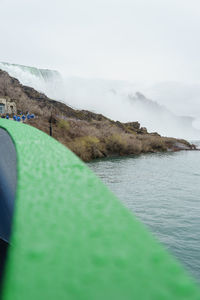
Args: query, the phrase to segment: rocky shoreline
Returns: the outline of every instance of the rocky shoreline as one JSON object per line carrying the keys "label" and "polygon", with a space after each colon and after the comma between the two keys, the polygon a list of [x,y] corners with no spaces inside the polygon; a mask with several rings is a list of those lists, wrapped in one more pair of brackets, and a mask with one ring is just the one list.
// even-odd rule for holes
{"label": "rocky shoreline", "polygon": [[89,161],[93,159],[106,157],[131,155],[143,153],[149,153],[169,151],[192,150],[196,150],[195,146],[185,140],[160,136],[158,133],[148,133],[147,129],[143,127],[137,122],[122,123],[118,121],[113,121],[100,114],[96,114],[85,110],[75,110],[61,102],[49,99],[47,96],[29,87],[23,85],[17,80],[4,71],[0,71],[0,98],[4,97],[9,100],[16,103],[18,113],[23,113],[27,111],[36,115],[35,119],[29,121],[28,124],[37,128],[49,134],[50,121],[52,126],[53,137],[69,148],[84,161]]}

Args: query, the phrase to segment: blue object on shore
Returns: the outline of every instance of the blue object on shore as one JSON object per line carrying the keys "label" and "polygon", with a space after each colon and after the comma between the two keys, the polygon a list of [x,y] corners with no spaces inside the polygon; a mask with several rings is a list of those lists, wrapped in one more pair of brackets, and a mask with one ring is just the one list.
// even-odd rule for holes
{"label": "blue object on shore", "polygon": [[6,115],[6,119],[9,119],[9,115]]}
{"label": "blue object on shore", "polygon": [[19,122],[21,121],[21,117],[19,115],[17,118],[18,123]]}
{"label": "blue object on shore", "polygon": [[22,115],[22,120],[25,121],[26,117],[25,115]]}
{"label": "blue object on shore", "polygon": [[14,115],[13,118],[14,121],[18,120],[17,119],[16,115]]}
{"label": "blue object on shore", "polygon": [[34,119],[32,118],[35,118],[35,116],[36,115],[32,114],[31,113],[30,118]]}
{"label": "blue object on shore", "polygon": [[29,120],[31,118],[30,114],[27,114],[27,119]]}

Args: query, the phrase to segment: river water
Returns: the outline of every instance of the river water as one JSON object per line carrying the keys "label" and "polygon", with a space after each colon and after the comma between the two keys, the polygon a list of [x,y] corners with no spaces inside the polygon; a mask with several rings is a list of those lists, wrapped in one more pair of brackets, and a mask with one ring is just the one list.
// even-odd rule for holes
{"label": "river water", "polygon": [[177,258],[200,283],[200,151],[180,151],[182,152],[170,153],[147,154],[123,158],[116,158],[92,161],[88,165],[118,197],[142,222],[146,224],[153,233],[168,249]]}

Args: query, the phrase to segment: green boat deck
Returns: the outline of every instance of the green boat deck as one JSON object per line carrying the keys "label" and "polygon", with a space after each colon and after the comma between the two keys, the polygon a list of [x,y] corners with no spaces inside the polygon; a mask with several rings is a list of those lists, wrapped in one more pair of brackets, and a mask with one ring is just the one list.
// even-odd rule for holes
{"label": "green boat deck", "polygon": [[17,187],[14,218],[12,229],[11,244],[8,255],[3,285],[3,300],[62,300],[70,299],[79,300],[128,300],[193,299],[200,299],[200,291],[193,279],[186,274],[183,268],[155,239],[145,226],[139,222],[92,172],[84,163],[65,147],[44,133],[30,126],[9,120],[0,119],[0,126],[8,131],[15,145],[17,153]]}

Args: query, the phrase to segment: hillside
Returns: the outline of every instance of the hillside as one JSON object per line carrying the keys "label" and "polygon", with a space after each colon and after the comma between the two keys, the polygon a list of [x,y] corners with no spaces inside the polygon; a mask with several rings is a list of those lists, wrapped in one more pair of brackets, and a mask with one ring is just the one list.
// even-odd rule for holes
{"label": "hillside", "polygon": [[[195,118],[188,117],[186,112],[182,115],[177,115],[174,113],[173,106],[169,109],[165,106],[168,102],[166,97],[170,97],[170,92],[166,92],[165,96],[166,102],[162,102],[162,100],[157,98],[158,102],[154,101],[153,98],[145,97],[150,93],[143,86],[137,86],[134,82],[89,78],[70,77],[62,76],[58,71],[47,69],[42,69],[34,67],[0,62],[0,69],[4,70],[11,76],[18,79],[21,84],[31,87],[44,94],[51,99],[59,101],[62,99],[64,102],[77,109],[83,109],[95,112],[100,113],[113,120],[123,122],[130,122],[136,120],[150,131],[158,131],[161,135],[196,140],[200,138],[200,131],[194,128]],[[179,105],[181,110],[182,104]],[[158,104],[163,103],[163,105]]]}
{"label": "hillside", "polygon": [[185,149],[189,150],[195,148],[184,140],[180,140],[173,138],[162,137],[156,133],[148,133],[145,127],[141,127],[137,121],[128,123],[116,122],[109,119],[100,114],[96,114],[86,110],[75,110],[61,102],[49,99],[45,94],[41,93],[30,87],[22,85],[18,80],[10,76],[7,72],[0,70],[0,97],[6,97],[16,103],[17,107],[18,113],[23,112],[24,113],[28,111],[35,114],[36,118],[29,121],[29,124],[49,134],[49,121],[51,117],[53,128],[53,137],[63,144],[70,148],[74,152],[82,159],[86,161],[97,158],[121,155],[128,155],[151,152],[168,151],[166,150],[175,151]]}

